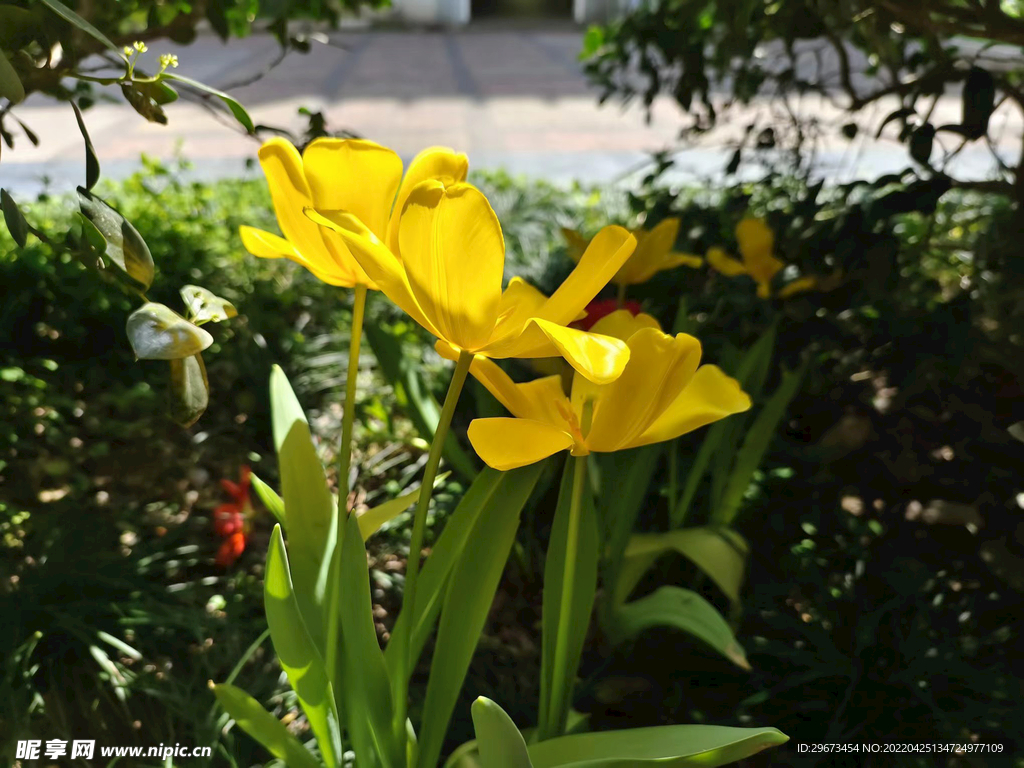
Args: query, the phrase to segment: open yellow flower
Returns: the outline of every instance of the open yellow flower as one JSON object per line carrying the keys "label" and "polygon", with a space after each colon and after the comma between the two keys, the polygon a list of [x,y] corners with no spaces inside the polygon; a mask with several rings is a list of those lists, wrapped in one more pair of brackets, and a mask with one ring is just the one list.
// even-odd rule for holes
{"label": "open yellow flower", "polygon": [[630,351],[622,341],[565,327],[606,284],[634,250],[635,239],[622,227],[605,227],[591,242],[576,268],[550,298],[520,279],[512,279],[504,293],[501,289],[505,252],[501,227],[485,196],[471,184],[429,180],[413,188],[400,215],[397,240],[399,255],[373,230],[351,214],[335,210],[306,211],[310,218],[337,234],[372,281],[397,305],[439,340],[439,349],[494,358],[535,358],[561,356],[586,377],[599,382],[613,381],[621,372]]}
{"label": "open yellow flower", "polygon": [[[681,253],[674,250],[680,226],[680,219],[670,218],[662,221],[650,230],[639,228],[631,231],[638,242],[633,254],[609,281],[619,286],[642,284],[659,272],[680,266],[699,267],[703,264],[703,259],[698,256]],[[584,252],[587,242],[585,238],[574,230],[563,228],[562,232],[569,246],[568,254],[577,263]]]}
{"label": "open yellow flower", "polygon": [[486,464],[501,471],[530,464],[566,449],[578,457],[594,452],[611,452],[669,440],[730,415],[748,410],[752,403],[737,382],[712,365],[699,366],[702,348],[696,338],[685,334],[670,336],[661,331],[655,318],[642,314],[635,317],[623,309],[600,320],[593,331],[625,340],[630,350],[630,359],[620,377],[611,383],[600,385],[575,375],[570,396],[565,396],[559,375],[524,383],[514,383],[502,369],[490,360],[475,358],[469,370],[516,418],[490,418],[473,420],[468,433],[472,445]]}
{"label": "open yellow flower", "polygon": [[[730,256],[721,248],[713,247],[707,252],[707,261],[714,269],[727,276],[749,275],[757,285],[757,295],[762,298],[769,298],[773,295],[772,282],[777,274],[784,268],[785,264],[774,256],[774,234],[763,220],[748,218],[739,222],[735,230],[736,237],[742,261]],[[812,276],[805,276],[792,281],[773,294],[780,299],[818,288],[818,279]]]}
{"label": "open yellow flower", "polygon": [[397,241],[398,215],[414,187],[426,179],[437,179],[449,183],[465,180],[469,162],[465,155],[437,147],[426,149],[414,158],[404,178],[401,158],[392,150],[367,140],[322,138],[313,141],[301,155],[291,143],[281,138],[274,138],[261,145],[259,159],[268,183],[276,216],[284,238],[246,225],[239,229],[243,245],[253,255],[266,258],[287,258],[300,264],[326,283],[350,288],[358,284],[377,288],[336,233],[320,227],[305,215],[304,210],[310,207],[345,211],[357,218],[380,239],[388,243]]}

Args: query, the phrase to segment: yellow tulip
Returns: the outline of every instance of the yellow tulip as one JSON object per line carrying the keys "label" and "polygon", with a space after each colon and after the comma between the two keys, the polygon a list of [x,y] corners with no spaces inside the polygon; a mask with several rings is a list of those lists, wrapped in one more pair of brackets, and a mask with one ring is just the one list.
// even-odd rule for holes
{"label": "yellow tulip", "polygon": [[305,215],[304,210],[309,207],[345,211],[357,218],[385,243],[397,241],[398,215],[414,187],[423,180],[436,179],[449,183],[465,180],[469,162],[465,155],[437,147],[425,150],[414,158],[404,178],[401,158],[392,150],[367,140],[326,138],[313,141],[301,155],[291,143],[281,138],[274,138],[261,145],[259,159],[268,183],[276,216],[285,238],[245,225],[239,229],[243,244],[252,255],[267,258],[287,258],[300,264],[326,283],[344,287],[359,285],[377,288],[336,233],[320,227]]}
{"label": "yellow tulip", "polygon": [[629,352],[623,341],[564,327],[574,320],[634,251],[635,239],[622,227],[605,227],[591,242],[576,268],[550,298],[520,279],[513,278],[503,293],[501,287],[506,252],[500,225],[485,196],[471,184],[429,180],[413,188],[400,215],[396,249],[357,218],[340,210],[308,210],[309,217],[339,236],[367,275],[390,299],[439,340],[438,347],[458,357],[458,352],[492,358],[537,358],[561,356],[586,377],[599,383],[613,380],[621,373]]}
{"label": "yellow tulip", "polygon": [[[760,219],[747,218],[738,223],[735,232],[742,261],[730,256],[721,248],[713,247],[707,252],[707,261],[714,269],[727,276],[749,275],[757,285],[757,296],[768,299],[772,296],[772,281],[785,265],[774,256],[774,232]],[[820,287],[818,279],[812,276],[805,276],[791,282],[780,289],[775,295],[779,298],[784,298]]]}
{"label": "yellow tulip", "polygon": [[662,332],[654,317],[618,310],[596,323],[593,331],[625,340],[631,355],[620,377],[610,384],[597,384],[575,375],[570,396],[565,396],[559,375],[515,384],[501,368],[488,359],[475,358],[469,370],[516,418],[490,418],[473,420],[468,432],[471,443],[486,464],[502,471],[530,464],[566,449],[578,457],[594,452],[611,452],[669,440],[751,407],[751,401],[738,382],[713,365],[699,365],[702,350],[696,338],[682,333],[673,337]]}
{"label": "yellow tulip", "polygon": [[[631,231],[638,242],[633,254],[611,279],[611,282],[621,287],[642,284],[659,272],[681,266],[686,266],[696,268],[702,266],[704,260],[698,256],[678,252],[674,250],[681,222],[678,218],[669,218],[662,221],[651,230],[640,228]],[[573,260],[578,262],[586,245],[586,239],[574,230],[563,228],[562,232],[569,246],[568,253]]]}

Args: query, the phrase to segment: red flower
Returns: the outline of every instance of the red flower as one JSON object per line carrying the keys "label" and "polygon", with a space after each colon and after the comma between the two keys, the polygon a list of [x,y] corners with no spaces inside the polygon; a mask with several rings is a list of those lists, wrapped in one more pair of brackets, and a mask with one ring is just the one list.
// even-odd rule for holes
{"label": "red flower", "polygon": [[242,532],[238,532],[233,534],[223,542],[218,551],[216,558],[216,563],[221,566],[227,567],[232,565],[244,551],[246,544],[246,535]]}
{"label": "red flower", "polygon": [[243,515],[234,504],[223,504],[216,509],[214,513],[214,528],[218,536],[225,538],[234,535],[242,530],[244,523]]}
{"label": "red flower", "polygon": [[593,300],[587,305],[585,317],[571,324],[573,327],[588,331],[601,319],[619,309],[627,309],[634,317],[641,312],[641,306],[638,301],[628,300],[621,305],[614,299]]}
{"label": "red flower", "polygon": [[225,479],[220,480],[221,487],[231,496],[232,501],[221,505],[214,511],[214,529],[216,534],[226,540],[221,544],[216,557],[216,564],[226,567],[232,565],[245,549],[247,535],[249,531],[249,519],[252,509],[249,496],[251,469],[244,464],[241,468],[238,483]]}
{"label": "red flower", "polygon": [[220,483],[222,487],[232,498],[235,504],[242,507],[249,503],[249,494],[251,470],[247,465],[243,465],[240,469],[240,473],[239,484],[227,479],[221,479]]}

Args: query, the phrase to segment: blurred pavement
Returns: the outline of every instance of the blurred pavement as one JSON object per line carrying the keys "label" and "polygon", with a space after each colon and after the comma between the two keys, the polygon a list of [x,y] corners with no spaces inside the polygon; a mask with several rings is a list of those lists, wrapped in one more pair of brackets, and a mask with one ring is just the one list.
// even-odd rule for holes
{"label": "blurred pavement", "polygon": [[[222,45],[215,37],[203,36],[187,48],[154,44],[147,57],[174,51],[182,62],[177,72],[230,91],[248,109],[255,122],[300,131],[305,124],[297,109],[323,110],[331,130],[345,129],[390,146],[407,158],[425,146],[441,143],[469,153],[473,168],[497,168],[558,181],[605,182],[623,177],[644,164],[649,152],[671,148],[685,117],[671,99],[656,100],[649,124],[641,106],[622,107],[617,101],[600,106],[579,65],[580,30],[556,24],[544,30],[471,26],[461,31],[351,31],[331,33],[329,44],[315,44],[308,55],[293,53],[262,78],[241,86],[271,64],[279,50],[272,37],[256,36]],[[106,177],[120,177],[139,167],[140,154],[171,160],[177,150],[196,164],[195,176],[205,178],[255,174],[245,163],[255,157],[256,141],[243,135],[229,117],[213,115],[205,106],[182,99],[166,108],[169,125],[148,124],[122,100],[116,87],[107,89],[118,101],[100,104],[86,112],[86,122]],[[0,171],[0,185],[25,193],[39,189],[45,176],[58,190],[75,186],[84,176],[83,144],[69,107],[35,96],[12,112],[40,136],[40,147],[32,147],[21,135],[13,151],[4,148]],[[819,159],[828,166],[871,176],[904,168],[908,163],[905,149],[896,143],[852,145],[830,129],[819,146]],[[690,146],[680,155],[682,172],[702,177],[720,172],[731,152],[717,133],[714,144]],[[813,112],[826,124],[842,125],[842,116],[830,102],[820,99],[801,102],[800,109]],[[953,94],[941,99],[932,120],[937,124],[959,120],[960,98]],[[968,175],[985,176],[989,163],[987,150],[964,155]],[[764,106],[756,105],[732,117],[737,128],[757,115],[765,118]],[[1006,129],[1019,138],[1021,121],[1014,115]]]}

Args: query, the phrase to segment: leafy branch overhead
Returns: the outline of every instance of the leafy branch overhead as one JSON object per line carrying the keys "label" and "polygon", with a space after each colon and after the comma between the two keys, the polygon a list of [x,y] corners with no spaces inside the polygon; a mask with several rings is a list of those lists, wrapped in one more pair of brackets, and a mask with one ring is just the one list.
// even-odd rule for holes
{"label": "leafy branch overhead", "polygon": [[[383,0],[344,0],[340,3],[299,0],[252,3],[245,0],[140,0],[132,3],[130,14],[121,3],[96,3],[83,0],[10,0],[0,3],[0,101],[8,102],[0,111],[0,136],[8,148],[13,148],[18,131],[33,144],[38,143],[35,134],[18,120],[13,107],[35,92],[59,101],[71,102],[86,110],[96,101],[95,87],[118,87],[127,102],[146,120],[163,124],[168,120],[162,108],[178,99],[180,89],[209,105],[225,109],[246,133],[253,134],[257,128],[243,106],[229,94],[205,83],[169,71],[179,66],[175,55],[161,55],[150,73],[139,59],[151,43],[164,39],[180,46],[194,41],[201,25],[208,24],[223,41],[261,31],[272,33],[281,47],[281,57],[292,51],[309,52],[311,36],[289,31],[289,20],[299,18],[337,25],[342,13],[364,7],[383,7]],[[96,177],[90,172],[86,186],[92,188]],[[79,125],[88,145],[84,124],[79,114]],[[88,69],[81,66],[89,58]]]}
{"label": "leafy branch overhead", "polygon": [[[641,100],[649,110],[658,96],[671,97],[689,116],[683,133],[693,138],[730,124],[734,114],[745,128],[727,134],[734,151],[725,173],[735,173],[743,159],[765,159],[764,151],[778,152],[804,166],[834,138],[847,142],[894,139],[905,145],[908,158],[923,178],[951,176],[952,185],[1020,197],[1012,151],[998,146],[1003,138],[1020,148],[1020,137],[1000,130],[993,116],[1000,110],[1024,115],[1024,71],[1019,52],[1006,47],[1024,45],[1024,13],[1019,3],[965,3],[953,0],[924,3],[908,0],[818,2],[811,0],[765,3],[742,0],[661,0],[640,4],[607,26],[591,28],[585,37],[583,54],[590,79],[602,90],[602,99]],[[996,179],[959,178],[954,161],[972,144],[990,152]],[[941,118],[940,98],[960,93],[960,119]]]}

